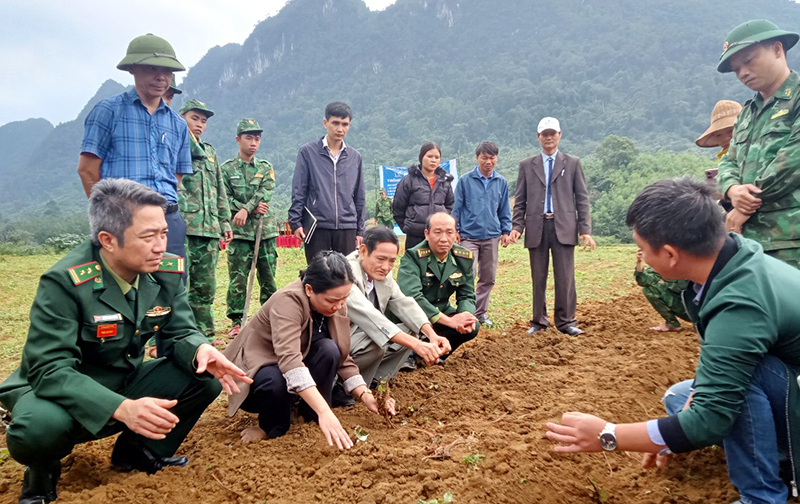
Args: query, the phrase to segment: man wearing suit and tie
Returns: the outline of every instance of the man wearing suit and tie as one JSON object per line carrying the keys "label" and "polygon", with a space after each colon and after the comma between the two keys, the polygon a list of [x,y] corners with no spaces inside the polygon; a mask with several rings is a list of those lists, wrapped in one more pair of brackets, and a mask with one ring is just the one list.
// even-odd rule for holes
{"label": "man wearing suit and tie", "polygon": [[595,249],[596,245],[591,235],[591,223],[590,206],[586,184],[579,158],[559,152],[558,145],[562,134],[559,121],[551,117],[545,117],[539,123],[536,136],[542,147],[541,154],[525,159],[520,163],[510,238],[515,243],[525,233],[525,247],[529,249],[533,290],[533,316],[528,334],[533,334],[549,327],[546,305],[546,289],[550,254],[552,250],[555,287],[555,325],[558,330],[570,336],[577,336],[583,332],[576,326],[575,311],[577,305],[574,272],[574,248],[580,240],[581,245]]}

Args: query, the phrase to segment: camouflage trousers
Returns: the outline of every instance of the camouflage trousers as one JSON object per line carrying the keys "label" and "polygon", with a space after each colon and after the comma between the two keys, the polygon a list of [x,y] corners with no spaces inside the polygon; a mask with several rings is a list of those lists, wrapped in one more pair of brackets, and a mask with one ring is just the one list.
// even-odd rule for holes
{"label": "camouflage trousers", "polygon": [[800,269],[800,248],[786,248],[788,249],[770,250],[765,252],[765,254],[775,258],[797,269]]}
{"label": "camouflage trousers", "polygon": [[215,330],[212,304],[213,306],[216,290],[216,268],[219,256],[220,244],[219,239],[194,236],[187,236],[186,244],[187,258],[187,268],[189,277],[188,290],[188,299],[196,321],[199,331],[207,336],[210,342],[215,339]]}
{"label": "camouflage trousers", "polygon": [[[249,274],[253,258],[255,242],[247,240],[234,239],[228,247],[228,257],[229,285],[227,295],[227,315],[231,320],[232,326],[240,324],[243,314]],[[275,279],[277,264],[277,252],[276,237],[263,239],[260,244],[256,268],[258,280],[260,287],[260,303],[262,306],[277,289],[276,279]]]}
{"label": "camouflage trousers", "polygon": [[680,327],[680,322],[678,318],[691,322],[679,295],[667,289],[663,289],[656,286],[648,286],[643,288],[644,295],[656,311],[664,318],[667,325],[674,328]]}

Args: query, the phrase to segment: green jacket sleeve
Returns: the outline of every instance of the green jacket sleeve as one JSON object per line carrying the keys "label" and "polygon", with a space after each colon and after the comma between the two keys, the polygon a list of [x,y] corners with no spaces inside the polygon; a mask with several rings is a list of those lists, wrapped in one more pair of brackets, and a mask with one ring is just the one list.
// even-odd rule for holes
{"label": "green jacket sleeve", "polygon": [[634,277],[638,285],[642,287],[645,287],[657,285],[662,281],[662,277],[651,268],[646,267],[641,271],[634,271]]}
{"label": "green jacket sleeve", "polygon": [[59,279],[59,274],[51,272],[42,276],[30,314],[30,328],[23,352],[23,373],[37,397],[54,402],[63,408],[92,434],[97,434],[111,419],[113,414],[125,398],[97,382],[92,378],[78,371],[77,366],[82,360],[82,352],[77,343],[80,326],[79,304],[67,278]]}
{"label": "green jacket sleeve", "polygon": [[740,170],[736,162],[736,149],[735,145],[732,141],[728,151],[723,157],[718,166],[717,185],[720,193],[726,200],[730,201],[727,196],[727,192],[731,186],[741,184],[740,174]]}
{"label": "green jacket sleeve", "polygon": [[397,277],[397,282],[402,292],[406,295],[413,298],[422,309],[429,320],[440,317],[441,311],[423,296],[421,277],[426,273],[423,269],[424,262],[420,261],[415,255],[415,250],[407,251],[401,259]]}
{"label": "green jacket sleeve", "polygon": [[259,173],[263,175],[258,187],[253,195],[243,207],[248,210],[248,214],[252,214],[253,211],[260,202],[270,203],[275,187],[275,181],[272,179],[273,175],[272,168],[269,163],[265,163],[265,166],[259,166],[256,173]]}
{"label": "green jacket sleeve", "polygon": [[704,339],[696,372],[696,385],[690,408],[679,413],[677,417],[688,441],[696,448],[721,443],[732,427],[740,412],[754,369],[777,339],[778,332],[775,322],[775,315],[767,312],[755,302],[742,296],[723,304],[717,308],[704,333]]}
{"label": "green jacket sleeve", "polygon": [[[780,123],[776,124],[774,128],[785,128],[790,127],[789,133],[784,145],[778,150],[774,158],[766,167],[761,176],[756,179],[755,185],[763,191],[758,195],[764,203],[772,203],[800,188],[800,111],[795,111],[796,115],[795,119],[791,126]],[[782,142],[785,136],[781,135],[774,141]]]}
{"label": "green jacket sleeve", "polygon": [[230,203],[226,186],[224,180],[221,167],[215,157],[214,165],[217,176],[217,193],[218,217],[221,231],[223,234],[232,230],[231,225],[231,221],[232,217],[230,207]]}
{"label": "green jacket sleeve", "polygon": [[474,275],[471,263],[468,267],[461,268],[464,272],[464,282],[459,285],[456,290],[456,305],[458,313],[467,312],[475,314],[476,308],[476,297],[474,287]]}
{"label": "green jacket sleeve", "polygon": [[[193,313],[188,301],[188,295],[179,275],[171,273],[163,273],[159,275],[170,275],[164,283],[177,281],[176,292],[171,304],[172,314],[161,330],[161,341],[165,357],[172,360],[177,366],[194,375],[196,371],[195,358],[198,347],[208,341],[197,329]],[[212,375],[203,375],[207,378]]]}

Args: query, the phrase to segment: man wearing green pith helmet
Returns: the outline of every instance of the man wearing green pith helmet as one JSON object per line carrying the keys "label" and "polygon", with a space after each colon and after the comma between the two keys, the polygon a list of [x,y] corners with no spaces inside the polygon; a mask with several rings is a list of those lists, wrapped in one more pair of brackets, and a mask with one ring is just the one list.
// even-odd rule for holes
{"label": "man wearing green pith helmet", "polygon": [[[244,118],[238,124],[236,130],[239,152],[236,157],[225,162],[221,168],[231,210],[234,238],[228,248],[229,287],[227,294],[227,314],[231,321],[230,337],[235,338],[239,331],[244,310],[248,277],[254,253],[258,256],[256,266],[260,288],[260,304],[264,304],[277,289],[275,277],[277,264],[277,239],[278,231],[275,213],[269,206],[275,187],[275,177],[273,167],[268,161],[254,157],[260,147],[262,128],[254,118]],[[261,238],[258,251],[254,251],[259,219],[263,219]]]}
{"label": "man wearing green pith helmet", "polygon": [[752,20],[737,26],[726,37],[717,70],[722,73],[734,72],[739,80],[757,94],[746,102],[734,125],[733,136],[729,150],[719,165],[718,184],[720,192],[734,207],[727,217],[727,228],[759,242],[766,253],[800,269],[800,227],[796,224],[800,215],[800,76],[787,66],[786,52],[796,44],[800,35],[780,29],[772,22],[765,20]]}

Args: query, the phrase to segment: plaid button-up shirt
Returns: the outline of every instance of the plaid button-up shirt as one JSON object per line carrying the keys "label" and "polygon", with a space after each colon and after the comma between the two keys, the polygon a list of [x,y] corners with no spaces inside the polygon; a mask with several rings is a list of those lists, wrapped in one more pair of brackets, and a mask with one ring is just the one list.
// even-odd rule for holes
{"label": "plaid button-up shirt", "polygon": [[188,127],[183,119],[162,101],[152,116],[142,102],[135,89],[103,100],[94,107],[85,120],[85,132],[80,152],[94,154],[102,160],[100,178],[124,178],[139,182],[165,196],[170,203],[178,203],[176,174],[191,174],[192,170]]}

